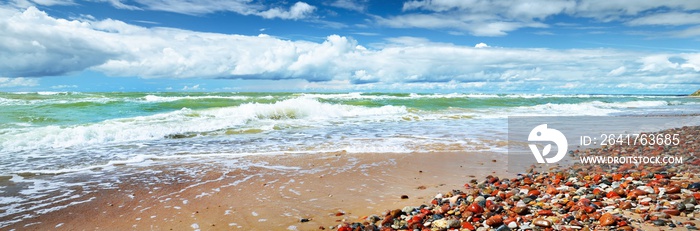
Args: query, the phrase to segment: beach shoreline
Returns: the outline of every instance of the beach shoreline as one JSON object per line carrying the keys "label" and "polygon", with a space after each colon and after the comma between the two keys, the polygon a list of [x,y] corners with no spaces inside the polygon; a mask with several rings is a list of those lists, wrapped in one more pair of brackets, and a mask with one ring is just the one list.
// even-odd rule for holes
{"label": "beach shoreline", "polygon": [[[153,169],[139,173],[141,167],[121,166],[135,172],[130,177],[124,176],[109,189],[101,189],[62,204],[79,202],[65,208],[20,221],[3,228],[9,230],[44,230],[48,229],[69,230],[125,230],[129,229],[168,230],[289,230],[315,230],[321,227],[329,228],[333,223],[357,221],[370,214],[382,214],[388,208],[427,203],[434,194],[454,188],[460,188],[468,180],[484,178],[488,175],[506,175],[505,155],[494,153],[448,153],[375,153],[353,154],[348,153],[298,154],[255,156],[240,157],[253,164],[243,169],[229,169],[223,162],[211,159],[203,161],[185,162],[181,160],[160,163]],[[194,173],[182,169],[197,169]]]}
{"label": "beach shoreline", "polygon": [[[129,172],[113,179],[108,186],[54,205],[55,210],[22,219],[3,228],[9,230],[309,230],[340,229],[352,226],[398,224],[420,213],[435,214],[432,221],[456,219],[462,227],[484,227],[491,218],[503,216],[518,219],[500,221],[503,227],[513,223],[521,228],[536,226],[536,220],[551,227],[574,229],[588,228],[665,229],[671,224],[689,227],[700,226],[696,219],[700,206],[693,198],[698,196],[700,161],[698,157],[700,127],[684,127],[659,131],[677,133],[684,139],[679,145],[670,147],[646,146],[608,146],[573,151],[574,156],[601,155],[619,156],[635,153],[647,156],[672,155],[685,157],[685,164],[661,166],[555,164],[543,165],[525,172],[509,172],[508,155],[499,153],[483,152],[386,153],[333,153],[256,155],[233,157],[212,156],[177,159],[161,159],[149,162],[115,166],[116,171]],[[486,212],[465,212],[467,196],[473,200],[497,201],[502,208],[481,205]],[[516,202],[512,196],[531,197],[528,213],[514,215]],[[604,225],[602,216],[611,213],[613,223]],[[443,205],[450,197],[458,202],[447,209]],[[455,210],[470,215],[457,217]],[[584,197],[593,202],[581,204]],[[672,187],[682,188],[671,193]],[[682,200],[685,208],[678,207]],[[534,190],[541,193],[530,195]],[[378,220],[369,221],[376,215]]]}

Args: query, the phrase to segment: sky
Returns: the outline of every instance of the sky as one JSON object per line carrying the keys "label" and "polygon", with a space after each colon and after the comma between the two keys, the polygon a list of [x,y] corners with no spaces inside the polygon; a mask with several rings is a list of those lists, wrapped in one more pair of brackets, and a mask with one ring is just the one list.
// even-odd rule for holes
{"label": "sky", "polygon": [[213,91],[434,92],[629,94],[689,94],[700,88],[700,2],[695,0],[528,0],[411,0],[407,1],[365,0],[296,1],[237,0],[2,0],[0,4],[0,91]]}

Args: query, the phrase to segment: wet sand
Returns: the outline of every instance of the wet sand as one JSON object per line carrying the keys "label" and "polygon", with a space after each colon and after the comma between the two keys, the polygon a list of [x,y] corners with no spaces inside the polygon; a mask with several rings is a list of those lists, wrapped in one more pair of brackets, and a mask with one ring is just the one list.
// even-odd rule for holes
{"label": "wet sand", "polygon": [[180,230],[318,230],[342,222],[353,222],[363,220],[365,215],[385,213],[387,209],[429,203],[435,194],[462,187],[464,183],[474,179],[483,179],[488,175],[508,176],[505,155],[489,153],[453,153],[365,154],[329,153],[325,154],[296,154],[240,157],[235,162],[244,161],[251,164],[244,168],[230,166],[231,158],[223,161],[212,159],[189,162],[185,160],[165,160],[149,166],[121,166],[134,174],[121,177],[108,189],[103,189],[64,203],[75,202],[72,206],[21,221],[3,229],[7,230]]}

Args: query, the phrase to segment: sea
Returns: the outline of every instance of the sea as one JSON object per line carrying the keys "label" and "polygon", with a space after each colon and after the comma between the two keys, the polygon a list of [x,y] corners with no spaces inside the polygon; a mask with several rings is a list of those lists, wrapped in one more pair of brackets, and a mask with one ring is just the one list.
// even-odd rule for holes
{"label": "sea", "polygon": [[93,190],[112,185],[106,178],[131,165],[146,165],[158,160],[181,159],[233,159],[253,155],[315,154],[332,152],[359,153],[507,152],[508,116],[567,116],[700,115],[700,98],[661,95],[517,94],[453,93],[446,94],[402,93],[308,93],[188,92],[184,93],[136,92],[0,92],[0,228],[21,220],[59,209],[58,205],[76,198],[76,194],[88,192],[89,188],[73,189],[84,183],[68,176],[87,173],[91,176],[82,180],[102,182],[90,186]]}

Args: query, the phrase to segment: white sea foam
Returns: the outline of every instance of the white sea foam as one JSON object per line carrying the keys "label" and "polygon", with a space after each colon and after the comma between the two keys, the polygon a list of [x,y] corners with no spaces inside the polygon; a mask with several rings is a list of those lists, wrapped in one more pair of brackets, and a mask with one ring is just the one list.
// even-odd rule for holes
{"label": "white sea foam", "polygon": [[[574,104],[559,104],[549,103],[530,106],[525,106],[509,108],[500,108],[486,109],[476,113],[475,116],[482,118],[504,118],[510,116],[604,116],[623,112],[630,109],[650,108],[668,106],[669,102],[660,100],[658,101],[638,101],[616,102],[611,103],[599,101],[593,101]],[[495,111],[499,111],[497,114]]]}
{"label": "white sea foam", "polygon": [[61,148],[86,145],[162,139],[170,135],[182,134],[195,135],[227,129],[244,127],[252,121],[259,121],[253,129],[272,129],[271,124],[287,123],[292,125],[315,126],[322,122],[340,118],[344,120],[380,120],[390,116],[407,114],[406,108],[401,106],[366,107],[323,103],[311,99],[297,98],[277,102],[272,104],[247,103],[236,107],[218,108],[197,111],[185,108],[177,111],[146,116],[108,120],[98,123],[68,126],[54,126],[23,128],[6,131],[0,138],[0,150],[21,150],[43,148]]}
{"label": "white sea foam", "polygon": [[604,98],[616,98],[625,97],[642,99],[647,98],[682,98],[682,96],[657,96],[631,95],[627,96],[613,95],[583,94],[520,94],[500,94],[478,93],[443,93],[425,94],[411,93],[407,96],[397,95],[386,95],[368,94],[360,92],[352,92],[354,93],[331,94],[315,94],[311,93],[301,94],[300,97],[309,98],[344,100],[356,100],[360,99],[373,100],[398,99],[419,99],[426,98],[430,99],[445,98],[517,98],[531,99],[544,98],[591,98],[595,97]]}
{"label": "white sea foam", "polygon": [[169,102],[187,99],[187,100],[208,99],[222,99],[241,100],[245,100],[250,99],[250,97],[244,96],[214,96],[216,95],[208,96],[161,96],[151,95],[147,95],[143,97],[143,100],[147,102]]}

